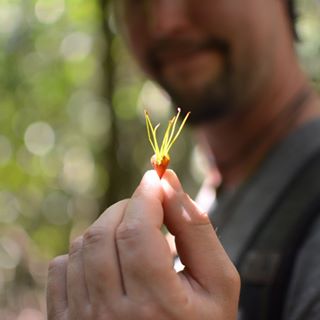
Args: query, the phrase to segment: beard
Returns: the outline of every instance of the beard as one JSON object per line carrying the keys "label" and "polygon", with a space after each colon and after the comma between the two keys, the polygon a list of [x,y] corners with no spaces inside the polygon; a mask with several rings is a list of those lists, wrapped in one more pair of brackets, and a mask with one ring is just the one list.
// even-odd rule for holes
{"label": "beard", "polygon": [[222,75],[219,78],[209,82],[198,92],[182,92],[169,84],[162,80],[158,81],[162,87],[166,90],[172,99],[174,108],[178,105],[180,107],[183,115],[190,111],[191,115],[188,121],[188,125],[195,126],[208,122],[217,121],[229,115],[237,110],[236,94],[236,90],[232,84],[232,75],[229,71],[229,68],[226,68]]}
{"label": "beard", "polygon": [[[233,69],[230,57],[230,47],[227,42],[220,39],[215,38],[198,43],[185,39],[166,40],[158,43],[156,47],[152,48],[149,52],[148,57],[148,63],[152,70],[155,80],[167,91],[175,105],[180,107],[183,115],[191,110],[191,115],[188,121],[189,124],[194,126],[211,121],[216,121],[232,113],[236,108],[237,103],[236,94],[239,88],[236,84],[234,77],[235,73]],[[194,50],[202,50],[219,52],[222,58],[222,66],[220,72],[211,79],[202,84],[201,87],[194,90],[189,90],[176,84],[163,76],[162,69],[161,56],[169,53],[173,51],[189,52]],[[181,77],[180,82],[184,82],[183,77]]]}

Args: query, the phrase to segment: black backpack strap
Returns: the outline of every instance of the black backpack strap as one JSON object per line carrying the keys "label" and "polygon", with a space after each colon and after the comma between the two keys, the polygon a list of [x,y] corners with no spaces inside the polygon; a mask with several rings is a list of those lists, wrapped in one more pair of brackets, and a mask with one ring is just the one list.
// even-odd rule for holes
{"label": "black backpack strap", "polygon": [[282,196],[274,205],[270,212],[258,229],[240,258],[238,266],[242,279],[242,288],[240,300],[240,307],[244,320],[274,320],[281,319],[284,302],[296,255],[303,244],[316,218],[320,216],[320,153],[318,153],[303,166],[299,173],[286,189]]}

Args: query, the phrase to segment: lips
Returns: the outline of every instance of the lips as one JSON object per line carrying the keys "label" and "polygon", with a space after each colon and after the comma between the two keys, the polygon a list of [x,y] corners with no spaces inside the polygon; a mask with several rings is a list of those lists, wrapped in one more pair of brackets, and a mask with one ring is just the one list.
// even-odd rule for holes
{"label": "lips", "polygon": [[150,49],[148,55],[149,65],[156,70],[158,70],[166,66],[177,64],[181,64],[193,58],[201,57],[199,56],[203,55],[208,54],[215,52],[224,55],[228,53],[228,47],[225,42],[218,39],[214,39],[199,41],[190,40],[182,39],[171,39],[167,40],[163,40],[157,43],[154,47]]}
{"label": "lips", "polygon": [[174,44],[165,48],[161,48],[153,51],[152,64],[158,68],[168,64],[178,63],[182,60],[186,60],[191,58],[196,55],[208,50],[203,47],[204,46],[198,45],[192,45],[184,46],[186,45],[181,46],[181,45]]}
{"label": "lips", "polygon": [[156,59],[160,65],[166,64],[169,63],[173,63],[178,62],[182,60],[188,59],[204,51],[202,48],[196,47],[189,47],[191,48],[176,49],[164,51],[158,54],[157,53]]}

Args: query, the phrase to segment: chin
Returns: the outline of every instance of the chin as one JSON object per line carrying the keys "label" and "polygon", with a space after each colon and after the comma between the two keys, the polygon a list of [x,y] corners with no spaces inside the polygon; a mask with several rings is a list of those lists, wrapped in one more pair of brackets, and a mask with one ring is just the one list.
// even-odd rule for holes
{"label": "chin", "polygon": [[173,96],[173,108],[176,108],[177,105],[181,108],[182,114],[184,117],[189,110],[191,113],[188,123],[189,125],[194,126],[200,125],[205,123],[218,121],[230,115],[235,108],[232,107],[232,104],[226,101],[210,101],[212,102],[206,101],[207,102],[201,101],[186,101],[182,99],[174,98]]}
{"label": "chin", "polygon": [[191,111],[191,115],[188,121],[189,124],[194,126],[209,122],[212,122],[220,120],[230,115],[237,109],[235,101],[231,98],[234,95],[229,94],[227,90],[223,91],[212,90],[212,88],[200,92],[194,92],[190,91],[186,93],[176,92],[167,90],[171,97],[173,101],[175,106],[181,107],[183,113],[188,113],[186,112]]}

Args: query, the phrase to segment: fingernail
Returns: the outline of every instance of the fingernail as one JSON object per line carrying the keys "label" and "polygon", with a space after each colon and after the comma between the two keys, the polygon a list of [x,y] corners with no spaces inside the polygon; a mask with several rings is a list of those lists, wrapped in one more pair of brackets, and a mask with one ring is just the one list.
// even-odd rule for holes
{"label": "fingernail", "polygon": [[168,188],[172,189],[177,192],[183,192],[183,189],[181,184],[177,176],[173,170],[167,170],[164,176],[162,177],[161,182],[162,186],[166,189],[164,190],[168,190]]}

